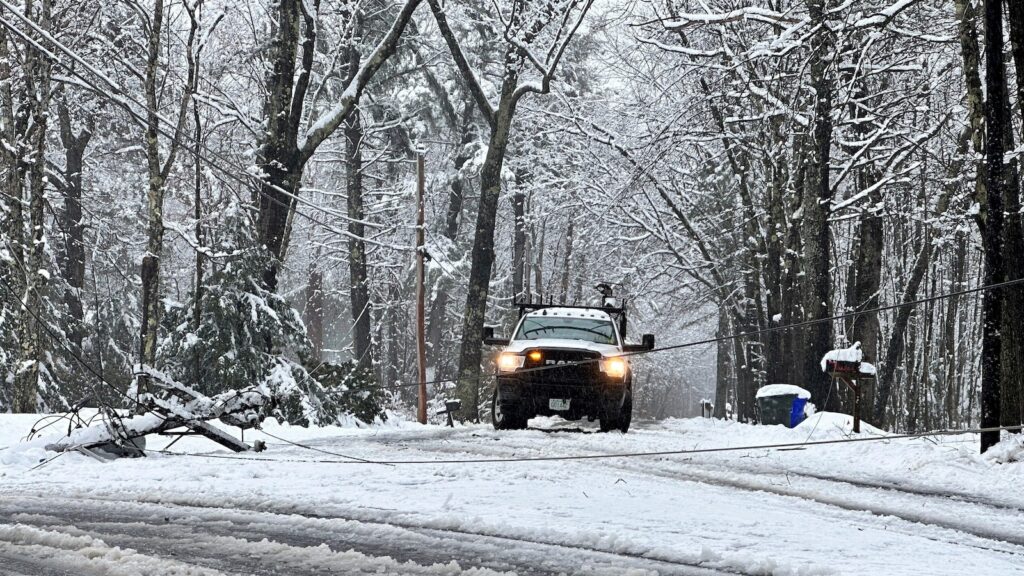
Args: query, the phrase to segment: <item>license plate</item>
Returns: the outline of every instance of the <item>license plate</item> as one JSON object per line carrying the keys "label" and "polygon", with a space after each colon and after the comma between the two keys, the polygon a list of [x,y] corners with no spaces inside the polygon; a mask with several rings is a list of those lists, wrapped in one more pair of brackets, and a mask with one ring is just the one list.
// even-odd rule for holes
{"label": "license plate", "polygon": [[570,399],[549,399],[549,407],[551,410],[562,411],[568,410],[570,405]]}

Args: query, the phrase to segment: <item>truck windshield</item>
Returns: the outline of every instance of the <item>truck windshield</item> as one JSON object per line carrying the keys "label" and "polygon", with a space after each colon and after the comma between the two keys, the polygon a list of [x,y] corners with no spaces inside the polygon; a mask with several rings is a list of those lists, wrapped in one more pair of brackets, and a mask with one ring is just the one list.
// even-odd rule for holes
{"label": "truck windshield", "polygon": [[615,328],[613,323],[607,320],[579,318],[551,317],[541,317],[533,316],[524,319],[514,339],[519,340],[534,340],[547,338],[580,340],[602,344],[616,345]]}

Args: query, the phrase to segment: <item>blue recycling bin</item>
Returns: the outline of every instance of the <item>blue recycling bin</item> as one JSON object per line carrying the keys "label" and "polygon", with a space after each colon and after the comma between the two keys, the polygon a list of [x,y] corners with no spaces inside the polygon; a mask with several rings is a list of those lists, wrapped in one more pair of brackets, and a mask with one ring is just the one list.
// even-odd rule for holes
{"label": "blue recycling bin", "polygon": [[772,384],[760,388],[756,395],[759,423],[769,425],[784,425],[790,428],[795,427],[805,419],[805,408],[811,394],[801,387],[786,384]]}
{"label": "blue recycling bin", "polygon": [[790,415],[789,427],[792,428],[796,426],[806,418],[804,411],[808,400],[806,398],[802,398],[798,396],[792,399],[792,409]]}

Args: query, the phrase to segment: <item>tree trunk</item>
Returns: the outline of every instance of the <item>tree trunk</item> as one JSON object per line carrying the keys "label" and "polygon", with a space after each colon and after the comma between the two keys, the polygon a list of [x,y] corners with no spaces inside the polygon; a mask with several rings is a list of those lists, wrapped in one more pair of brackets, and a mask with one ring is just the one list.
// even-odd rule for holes
{"label": "tree trunk", "polygon": [[[1002,424],[1007,425],[1016,425],[1024,422],[1024,336],[1024,286],[1015,286],[1005,289],[1005,306],[1003,311],[1002,408]],[[1006,191],[1004,234],[1007,280],[1020,279],[1024,273],[1024,217],[1021,213],[1019,160],[1015,157],[1010,181]],[[1008,21],[1016,75],[1017,101],[1020,112],[1024,117],[1024,3],[1010,0],[1008,4]],[[1006,150],[1013,150],[1013,130],[1008,128]],[[1008,120],[1012,115],[1008,109],[1005,113]],[[1024,132],[1020,139],[1024,143]]]}
{"label": "tree trunk", "polygon": [[[202,248],[206,245],[202,218],[202,164],[200,160],[202,151],[202,126],[198,102],[193,101],[194,141],[194,182],[193,215],[195,222],[195,236],[196,242],[200,249],[196,249],[193,298],[193,310],[192,327],[197,333],[201,325],[203,314],[204,280],[205,254]],[[204,368],[202,364],[202,355],[198,349],[195,352],[194,363],[195,367],[194,372],[198,380],[204,372]]]}
{"label": "tree trunk", "polygon": [[346,147],[347,205],[349,221],[348,230],[351,234],[348,239],[349,251],[350,292],[351,310],[354,324],[353,337],[355,359],[359,366],[371,370],[373,362],[371,346],[372,331],[365,240],[365,227],[362,222],[365,218],[363,203],[362,148],[363,132],[359,110],[354,110],[345,121],[344,132]]}
{"label": "tree trunk", "polygon": [[58,108],[61,141],[65,149],[64,183],[61,187],[64,197],[63,208],[59,219],[65,236],[65,242],[61,264],[62,276],[69,287],[65,294],[65,303],[70,319],[68,338],[77,354],[81,353],[83,337],[83,313],[82,290],[84,286],[85,264],[84,226],[82,214],[82,198],[83,188],[82,181],[83,159],[86,148],[92,135],[91,127],[76,136],[73,132],[71,117],[66,105],[61,103]]}
{"label": "tree trunk", "polygon": [[[0,259],[0,279],[2,294],[0,301],[7,303],[0,315],[0,345],[15,350],[18,324],[23,313],[14,300],[20,297],[24,279],[21,270],[23,266],[24,226],[22,203],[24,190],[20,162],[24,149],[20,141],[18,126],[15,117],[12,83],[11,57],[6,28],[0,25],[0,235],[8,240],[9,260]],[[5,401],[7,409],[13,400],[13,392],[6,378],[6,370],[16,359],[12,353],[3,367],[0,400]],[[0,8],[0,16],[6,16]]]}
{"label": "tree trunk", "polygon": [[[713,414],[714,418],[723,419],[727,417],[727,405],[729,401],[730,377],[730,342],[726,340],[719,340],[716,345],[716,382],[714,406]],[[717,337],[722,339],[729,334],[730,326],[730,314],[724,305],[719,305]]]}
{"label": "tree trunk", "polygon": [[[142,307],[140,345],[140,364],[154,368],[156,361],[156,352],[160,319],[162,308],[160,301],[160,261],[163,245],[163,207],[165,176],[161,164],[158,95],[159,86],[157,77],[161,49],[160,45],[164,12],[163,0],[155,0],[151,27],[148,42],[148,55],[144,81],[146,104],[146,120],[145,143],[148,172],[147,207],[147,235],[146,252],[142,260],[140,275],[141,279]],[[147,393],[147,382],[145,378],[138,378],[135,394]],[[137,407],[140,411],[143,407],[138,403]]]}
{"label": "tree trunk", "polygon": [[[1003,48],[1002,0],[984,0],[986,83],[985,119],[986,123],[985,141],[987,168],[987,197],[978,221],[981,233],[984,255],[983,283],[987,285],[1001,282],[1004,278],[1003,243],[1004,197],[1006,185],[1006,173],[1004,163],[1004,130],[1013,130],[1007,114],[1009,109]],[[1005,294],[987,290],[983,295],[983,319],[981,401],[981,427],[986,428],[1000,425],[1000,386],[1002,343],[1000,332]],[[983,433],[981,437],[981,451],[984,452],[999,441],[1000,433],[996,431]]]}
{"label": "tree trunk", "polygon": [[[852,300],[848,304],[852,312],[877,308],[880,303],[880,298],[883,240],[883,223],[880,209],[876,208],[882,201],[880,192],[876,189],[869,197],[869,207],[861,213],[859,228],[859,239],[854,267],[856,271]],[[878,347],[880,339],[880,325],[877,311],[864,314],[858,314],[853,318],[851,334],[854,341],[860,341],[865,361],[876,364],[879,360]],[[871,393],[862,393],[862,399],[867,406],[873,405],[873,389]],[[870,177],[869,182],[878,181]]]}
{"label": "tree trunk", "polygon": [[[764,382],[764,351],[760,337],[754,336],[735,338],[736,350],[736,409],[737,419],[742,422],[752,422],[755,418],[755,392]],[[760,304],[761,297],[760,286],[761,279],[759,257],[759,250],[753,246],[748,246],[743,255],[743,297],[735,304],[736,322],[739,332],[752,333],[759,331],[762,326]],[[747,237],[752,238],[750,229],[748,220]]]}
{"label": "tree trunk", "polygon": [[[471,157],[472,145],[478,137],[472,123],[471,109],[467,106],[463,116],[462,135],[462,146],[454,161],[455,174],[450,182],[448,204],[446,212],[445,227],[442,233],[451,243],[453,249],[458,236],[460,222],[464,204],[464,193],[465,183],[461,173],[462,169]],[[451,356],[446,348],[442,348],[442,341],[447,320],[447,310],[450,299],[450,289],[454,279],[449,277],[446,271],[442,268],[442,273],[434,290],[435,296],[431,304],[429,315],[428,343],[431,354],[428,358],[435,369],[435,379],[447,378],[451,368]]]}
{"label": "tree trunk", "polygon": [[545,290],[543,279],[543,272],[544,256],[546,240],[546,219],[540,222],[541,229],[539,241],[536,241],[535,227],[531,226],[532,235],[535,241],[533,244],[536,248],[531,251],[533,259],[532,265],[534,274],[534,290],[537,295],[537,301],[542,303]]}
{"label": "tree trunk", "polygon": [[[831,120],[833,83],[829,70],[833,47],[826,20],[826,0],[808,0],[808,8],[812,27],[819,30],[812,38],[810,62],[811,86],[815,94],[813,137],[809,156],[805,192],[803,197],[801,239],[803,243],[803,304],[805,320],[821,319],[830,316],[831,291],[830,264],[830,234],[829,219],[832,196],[829,170],[830,166],[833,125]],[[801,352],[803,357],[802,381],[810,387],[813,399],[821,409],[837,411],[839,398],[836,394],[829,394],[829,381],[821,371],[820,360],[832,347],[831,323],[823,322],[805,328],[804,345]]]}
{"label": "tree trunk", "polygon": [[[292,105],[296,74],[296,58],[298,51],[302,18],[302,2],[298,0],[280,0],[276,5],[276,18],[272,25],[272,40],[269,52],[270,68],[264,112],[266,127],[260,151],[263,180],[259,182],[257,231],[258,241],[268,249],[272,257],[263,277],[263,285],[270,290],[276,290],[278,269],[284,257],[286,242],[285,236],[290,213],[294,208],[292,196],[299,192],[303,167],[297,143],[298,119],[293,117]],[[313,31],[307,30],[306,41],[312,43]]]}
{"label": "tree trunk", "polygon": [[[946,386],[946,393],[945,404],[948,427],[955,427],[960,425],[959,415],[961,391],[960,383],[965,372],[959,361],[957,341],[957,321],[961,313],[961,299],[957,297],[952,297],[946,300],[946,310],[943,331],[943,352],[944,378]],[[962,290],[966,283],[967,238],[965,233],[959,232],[955,236],[951,267],[952,281],[951,286],[953,291]]]}
{"label": "tree trunk", "polygon": [[[1024,117],[1024,3],[1017,0],[1007,0],[1008,12],[1008,24],[1015,70],[1017,93],[1017,102],[1020,112]],[[1024,141],[1024,126],[1022,126],[1021,140]]]}
{"label": "tree trunk", "polygon": [[514,301],[527,302],[531,300],[524,294],[524,280],[527,273],[526,249],[527,229],[525,221],[525,209],[526,195],[518,186],[512,197],[512,203],[514,223],[513,243],[512,250],[513,254],[512,259],[513,270],[512,289]]}
{"label": "tree trunk", "polygon": [[574,233],[575,219],[570,215],[567,225],[565,240],[565,251],[563,257],[563,262],[561,279],[560,284],[560,294],[563,303],[569,303],[570,280],[572,269],[574,242]]}
{"label": "tree trunk", "polygon": [[[800,312],[800,281],[804,265],[799,255],[804,251],[801,236],[802,220],[795,216],[803,202],[803,197],[807,194],[805,176],[807,169],[802,145],[797,145],[797,172],[794,180],[795,192],[793,201],[788,212],[790,216],[786,232],[784,266],[781,289],[782,325],[790,325],[802,319]],[[784,372],[788,377],[783,382],[801,382],[804,366],[800,359],[804,335],[798,330],[792,330],[780,335],[785,362]]]}
{"label": "tree trunk", "polygon": [[[23,301],[30,313],[22,316],[20,342],[20,355],[14,383],[12,411],[16,413],[34,413],[40,409],[39,399],[41,366],[47,354],[43,337],[45,317],[44,307],[48,276],[46,252],[45,223],[46,141],[50,99],[51,63],[44,55],[31,51],[27,61],[25,78],[30,102],[31,126],[28,135],[30,154],[28,172],[30,245],[25,262],[25,291]],[[44,31],[50,31],[51,0],[42,0],[37,10],[31,0],[26,3],[26,13],[35,20]]]}
{"label": "tree trunk", "polygon": [[[1001,425],[1014,426],[1022,423],[1024,416],[1024,399],[1022,395],[1022,383],[1024,379],[1024,286],[1016,285],[999,290],[1003,299],[1001,335]],[[1017,159],[1006,167],[1003,195],[1004,216],[1003,233],[1004,280],[1015,280],[1024,277],[1024,238],[1021,226],[1021,208]],[[1005,141],[1004,150],[1014,149],[1008,98],[1004,115],[1008,128],[1004,130]]]}
{"label": "tree trunk", "polygon": [[[783,295],[783,280],[785,273],[785,253],[786,223],[782,184],[777,169],[771,169],[772,179],[768,194],[768,222],[766,229],[765,261],[763,269],[766,292],[766,326],[779,326],[783,321],[784,300]],[[791,382],[786,360],[787,356],[785,344],[788,340],[787,335],[781,332],[772,332],[766,335],[766,356],[765,367],[767,380],[771,383]]]}
{"label": "tree trunk", "polygon": [[[384,385],[394,385],[398,383],[400,373],[399,368],[400,335],[405,331],[400,330],[400,322],[404,322],[406,317],[398,311],[398,304],[402,298],[402,292],[400,283],[396,281],[392,285],[390,292],[390,299],[391,305],[386,308],[385,318],[387,329],[386,365],[384,367]],[[412,396],[415,390],[411,388],[404,388],[403,392]]]}
{"label": "tree trunk", "polygon": [[[753,422],[755,418],[755,396],[759,381],[758,376],[760,361],[760,344],[758,340],[744,337],[732,338],[734,346],[733,352],[736,384],[735,404],[734,409],[738,422]],[[753,319],[747,316],[751,313],[747,308],[753,307],[747,301],[741,306],[745,309],[738,319],[741,323],[740,331],[756,330]]]}
{"label": "tree trunk", "polygon": [[[159,106],[158,96],[165,86],[157,78],[161,57],[161,36],[163,32],[164,6],[163,0],[154,0],[154,8],[149,32],[147,62],[144,78],[146,114],[145,146],[148,174],[147,207],[147,248],[141,264],[142,306],[140,345],[140,363],[153,368],[155,363],[162,304],[160,300],[161,280],[161,262],[163,243],[163,210],[165,185],[175,161],[192,96],[195,91],[198,77],[197,58],[194,46],[199,25],[194,7],[186,4],[185,9],[189,16],[190,26],[185,48],[188,67],[173,134],[169,141],[166,158],[161,159]],[[137,395],[147,392],[147,377],[138,377],[132,394]],[[136,404],[136,410],[143,410],[142,404]]]}
{"label": "tree trunk", "polygon": [[311,361],[314,367],[323,361],[324,314],[323,274],[319,269],[319,250],[316,257],[310,260],[308,272],[305,299],[305,322],[312,349],[312,356]]}
{"label": "tree trunk", "polygon": [[491,272],[494,260],[494,233],[502,180],[501,175],[516,102],[514,95],[518,79],[518,66],[514,48],[509,47],[505,55],[506,70],[501,89],[501,96],[480,177],[481,192],[472,252],[468,289],[464,316],[459,366],[459,394],[465,406],[470,407],[467,413],[476,416],[480,402],[480,383],[482,330],[485,317]]}

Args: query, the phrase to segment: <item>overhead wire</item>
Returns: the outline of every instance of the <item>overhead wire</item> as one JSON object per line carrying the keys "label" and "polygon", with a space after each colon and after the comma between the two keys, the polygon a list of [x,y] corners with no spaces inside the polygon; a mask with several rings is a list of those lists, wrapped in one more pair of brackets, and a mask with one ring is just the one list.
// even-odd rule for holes
{"label": "overhead wire", "polygon": [[[202,161],[229,179],[250,189],[266,200],[289,210],[299,216],[342,236],[357,238],[371,244],[402,251],[413,251],[411,247],[383,243],[364,237],[359,237],[299,210],[290,201],[308,206],[325,214],[377,228],[375,223],[352,219],[346,215],[308,201],[260,176],[236,167],[232,171],[198,152],[189,134],[175,135],[162,126],[171,122],[158,113],[162,122],[157,124],[156,130],[163,136],[179,146],[198,161]],[[5,18],[0,17],[0,23],[45,57],[63,68],[95,90],[97,94],[117,104],[142,126],[147,126],[147,120],[131,104],[146,109],[145,105],[124,91],[108,77],[87,62],[78,54],[51,36],[30,19],[16,10],[5,0],[0,0],[0,6],[11,12],[60,51],[71,58],[110,87],[110,91],[103,90],[74,67],[68,65],[56,55]],[[198,145],[208,155],[215,156],[220,161],[232,164],[201,141]],[[289,198],[290,202],[285,202],[269,194],[262,189],[264,185]],[[246,174],[250,180],[237,176],[236,171]],[[251,186],[254,182],[260,185]]]}
{"label": "overhead wire", "polygon": [[[862,315],[888,311],[962,296],[1024,284],[1024,278],[1017,279],[940,294],[914,300],[860,310],[809,320],[709,338],[684,342],[650,349],[627,352],[617,355],[621,357],[632,357],[723,342],[771,333],[788,331],[822,323],[833,322]],[[560,369],[599,362],[601,358],[593,358],[566,362],[552,366],[542,366],[519,369],[513,374],[517,375]],[[409,381],[387,385],[361,387],[361,389],[398,389],[407,387],[418,386],[419,382]],[[430,380],[424,383],[429,385],[458,383],[477,380],[474,378],[456,378]]]}

